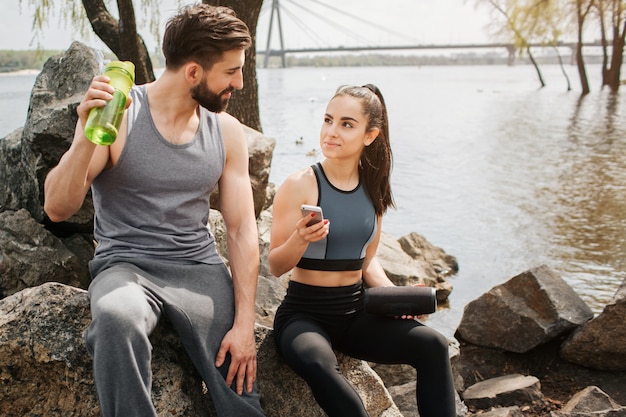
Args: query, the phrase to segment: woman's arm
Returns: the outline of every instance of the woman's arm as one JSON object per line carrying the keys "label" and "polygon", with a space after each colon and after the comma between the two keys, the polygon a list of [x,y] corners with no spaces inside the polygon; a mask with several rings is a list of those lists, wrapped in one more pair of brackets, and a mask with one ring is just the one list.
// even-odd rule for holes
{"label": "woman's arm", "polygon": [[310,219],[306,216],[302,216],[300,209],[302,204],[315,204],[317,197],[317,187],[312,169],[308,168],[302,171],[290,175],[280,187],[275,195],[273,205],[273,216],[268,260],[270,271],[274,276],[279,277],[294,268],[306,250],[309,243],[323,239],[329,233],[329,222],[326,220],[307,227],[307,223]]}

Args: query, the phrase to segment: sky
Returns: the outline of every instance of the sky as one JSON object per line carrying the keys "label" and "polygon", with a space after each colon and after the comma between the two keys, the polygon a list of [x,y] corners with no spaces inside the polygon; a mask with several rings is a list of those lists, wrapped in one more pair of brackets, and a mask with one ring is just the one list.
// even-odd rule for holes
{"label": "sky", "polygon": [[[286,48],[318,47],[327,46],[384,45],[489,43],[489,33],[487,28],[490,18],[489,9],[484,5],[477,7],[475,0],[280,0],[284,43]],[[0,49],[37,49],[37,41],[33,42],[32,25],[34,10],[26,0],[3,0],[3,9],[0,15]],[[44,30],[44,36],[38,45],[43,49],[66,50],[74,39],[96,48],[106,50],[106,46],[94,35],[85,38],[72,30],[61,26],[58,12]],[[262,50],[266,48],[271,10],[271,0],[265,0],[257,28],[257,48]],[[176,12],[179,4],[185,4],[189,2],[176,0],[165,0],[161,2],[161,35],[167,19]],[[151,52],[157,46],[157,42],[145,27],[139,29]],[[275,28],[271,37],[271,48],[279,47],[278,33]],[[61,5],[65,0],[56,2]]]}

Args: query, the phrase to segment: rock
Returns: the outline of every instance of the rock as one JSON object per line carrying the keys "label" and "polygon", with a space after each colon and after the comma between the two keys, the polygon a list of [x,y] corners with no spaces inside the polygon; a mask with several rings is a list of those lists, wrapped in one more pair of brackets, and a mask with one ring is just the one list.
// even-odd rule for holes
{"label": "rock", "polygon": [[626,407],[619,405],[609,396],[597,387],[590,386],[577,393],[558,411],[551,413],[551,417],[581,417],[585,416],[604,417],[626,417]]}
{"label": "rock", "polygon": [[23,155],[22,136],[23,129],[20,128],[0,140],[0,212],[8,210],[14,211],[24,208],[33,213],[37,214],[40,219],[42,215],[41,207],[38,196],[39,194],[36,175],[37,158],[30,151]]}
{"label": "rock", "polygon": [[[0,416],[21,416],[96,417],[100,415],[92,376],[91,361],[84,344],[83,333],[90,321],[89,303],[86,291],[57,283],[48,283],[37,287],[26,289],[0,301],[0,382],[3,388],[0,392]],[[207,413],[195,408],[192,398],[203,398],[201,380],[185,355],[179,355],[184,350],[173,334],[159,330],[153,335],[154,359],[154,379],[153,388],[155,404],[161,409],[168,409],[173,416],[199,416]]]}
{"label": "rock", "polygon": [[[92,378],[91,361],[84,344],[83,334],[90,321],[89,304],[87,291],[57,283],[47,283],[40,286],[23,290],[0,301],[0,415],[12,416],[17,415],[77,417],[99,416],[99,410]],[[203,389],[202,381],[187,356],[178,338],[167,320],[163,320],[151,337],[153,348],[153,400],[157,409],[171,416],[215,416],[210,398]],[[306,383],[284,364],[275,349],[270,328],[257,325],[255,331],[258,353],[258,381],[262,404],[268,417],[279,416],[325,416],[314,400]],[[351,382],[363,400],[370,415],[381,417],[402,417],[380,379],[365,362],[339,355],[340,368]]]}
{"label": "rock", "polygon": [[429,262],[422,258],[420,252],[414,252],[415,258],[405,251],[399,241],[389,234],[382,231],[377,256],[381,265],[392,282],[396,285],[407,285],[422,284],[435,288],[438,301],[446,300],[452,290],[452,286],[448,281],[441,279],[437,272]]}
{"label": "rock", "polygon": [[394,402],[401,412],[404,417],[410,417],[419,415],[416,402],[416,380],[411,382],[408,382],[402,385],[397,385],[391,386],[388,390],[394,401]]}
{"label": "rock", "polygon": [[562,278],[546,266],[541,266],[519,274],[503,284],[494,287],[482,296],[466,305],[461,321],[457,329],[457,337],[476,345],[496,348],[514,352],[523,353],[556,337],[584,323],[593,317],[592,311]]}
{"label": "rock", "polygon": [[460,380],[460,385],[455,379],[455,385],[458,391],[464,391],[468,387],[482,380],[513,374],[533,375],[540,380],[542,392],[546,398],[561,403],[565,403],[577,392],[590,385],[596,385],[619,403],[626,404],[626,392],[623,387],[626,379],[626,372],[614,372],[595,370],[566,361],[560,357],[559,352],[563,338],[558,338],[522,354],[508,352],[497,349],[478,346],[464,342],[460,342],[460,354],[457,360],[452,362],[454,376]]}
{"label": "rock", "polygon": [[276,143],[275,139],[263,135],[263,134],[244,125],[244,131],[246,135],[248,143],[249,159],[249,170],[250,174],[254,200],[255,212],[258,218],[260,213],[270,205],[272,200],[267,198],[266,191],[268,187],[273,153]]}
{"label": "rock", "polygon": [[455,257],[448,254],[442,249],[433,245],[429,242],[421,235],[415,232],[412,232],[398,239],[399,244],[406,253],[413,258],[425,261],[434,271],[438,276],[443,277],[456,274],[459,270],[459,266]]}
{"label": "rock", "polygon": [[[416,381],[412,381],[404,384],[389,387],[388,390],[392,397],[394,402],[401,412],[403,417],[415,417],[419,416],[416,401]],[[458,417],[467,415],[467,408],[457,393],[455,396],[456,408],[456,414]]]}
{"label": "rock", "polygon": [[[626,404],[626,393],[624,389],[625,371],[595,369],[565,360],[562,356],[564,341],[574,333],[566,331],[526,351],[519,353],[502,347],[509,347],[511,342],[497,344],[493,341],[527,337],[527,333],[521,332],[510,310],[523,311],[529,310],[531,306],[538,311],[532,316],[548,316],[543,309],[534,305],[544,305],[536,299],[550,298],[556,307],[552,306],[547,310],[551,311],[558,307],[560,316],[582,302],[575,296],[571,305],[564,308],[567,298],[554,299],[553,294],[560,285],[547,286],[541,282],[549,280],[544,277],[525,286],[533,290],[526,294],[519,282],[510,290],[500,289],[498,297],[509,301],[502,301],[492,294],[494,289],[489,290],[491,303],[483,302],[474,306],[471,331],[477,330],[472,340],[482,334],[483,340],[476,343],[464,339],[465,333],[457,330],[460,352],[458,360],[452,362],[456,389],[462,391],[467,387],[480,381],[514,373],[530,374],[540,379],[543,393],[550,399],[558,403],[567,401],[574,393],[590,385],[595,385],[620,402]],[[598,350],[595,362],[612,361],[612,349]],[[620,341],[620,333],[615,328],[620,326],[611,325],[605,329],[607,342],[614,333]],[[542,411],[548,413],[558,407],[553,404],[546,404]],[[525,273],[531,281],[537,270],[542,268],[537,268]],[[500,316],[513,317],[509,326],[504,323]],[[589,313],[583,305],[582,312],[585,318]],[[467,317],[465,313],[460,326],[467,323]],[[584,346],[588,348],[595,341],[588,341]],[[575,314],[569,313],[566,318],[571,319]],[[541,284],[541,290],[536,288]],[[484,330],[478,329],[482,325]]]}
{"label": "rock", "polygon": [[272,206],[262,212],[257,219],[257,227],[259,238],[260,266],[259,274],[270,278],[275,279],[269,270],[268,259],[272,220]]}
{"label": "rock", "polygon": [[563,412],[586,413],[605,410],[621,409],[621,406],[596,386],[590,386],[574,395],[561,410]]}
{"label": "rock", "polygon": [[87,266],[56,237],[33,219],[28,211],[24,209],[16,211],[5,211],[0,213],[0,299],[26,288],[39,285],[44,282],[55,281],[78,287],[87,288],[90,278]]}
{"label": "rock", "polygon": [[258,281],[256,301],[256,319],[257,323],[273,328],[273,322],[276,311],[286,293],[285,288],[278,279],[271,277],[259,276]]}
{"label": "rock", "polygon": [[567,340],[562,344],[561,355],[566,360],[591,368],[610,371],[626,371],[626,326],[624,321],[626,316],[626,279],[617,291],[613,298],[605,307],[602,313],[573,332]]}
{"label": "rock", "polygon": [[532,376],[525,376],[518,374],[512,374],[486,380],[477,383],[467,388],[462,395],[464,401],[467,406],[485,409],[497,406],[504,406],[523,405],[543,398],[540,388],[540,383],[538,379]]}
{"label": "rock", "polygon": [[480,414],[481,417],[521,417],[524,415],[521,410],[518,406],[512,406],[510,407],[495,407],[490,410]]}
{"label": "rock", "polygon": [[[78,42],[74,42],[66,52],[49,58],[36,78],[31,95],[27,119],[18,141],[14,139],[11,149],[20,151],[19,160],[4,146],[0,147],[0,160],[11,158],[13,163],[0,168],[10,181],[4,186],[3,197],[12,196],[10,204],[0,210],[26,208],[34,219],[40,222],[44,220],[43,205],[43,181],[48,172],[57,164],[60,157],[69,147],[72,140],[77,119],[76,108],[94,76],[100,72],[99,66],[95,51]],[[87,198],[83,208],[73,217],[64,223],[65,229],[74,228],[81,231],[90,230],[93,213],[90,198]]]}

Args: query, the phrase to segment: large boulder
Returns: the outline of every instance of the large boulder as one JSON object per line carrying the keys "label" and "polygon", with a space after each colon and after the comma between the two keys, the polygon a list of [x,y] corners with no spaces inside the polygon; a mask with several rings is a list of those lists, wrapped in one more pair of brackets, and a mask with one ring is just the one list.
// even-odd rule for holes
{"label": "large boulder", "polygon": [[613,298],[605,307],[601,314],[576,329],[562,345],[561,356],[567,360],[591,368],[612,371],[626,371],[626,279],[617,291]]}
{"label": "large boulder", "polygon": [[[0,210],[26,208],[36,221],[44,221],[43,203],[43,181],[50,169],[57,164],[60,157],[69,146],[73,137],[74,129],[77,119],[76,108],[93,77],[101,71],[95,51],[75,41],[66,52],[52,57],[47,60],[36,79],[33,87],[25,126],[1,141],[0,152],[0,159],[11,163],[1,164],[0,175],[8,180],[3,185],[2,199],[6,204],[5,208],[0,204]],[[91,216],[80,213],[75,219],[80,219],[79,224],[85,225]]]}
{"label": "large boulder", "polygon": [[[47,60],[35,81],[31,94],[28,112],[22,138],[24,155],[32,152],[38,160],[36,173],[39,187],[39,199],[43,201],[43,187],[45,176],[58,162],[63,153],[68,149],[72,141],[78,116],[76,112],[77,107],[88,88],[93,77],[101,72],[102,54],[78,42],[73,42],[68,50]],[[39,213],[33,213],[33,217],[40,221]]]}
{"label": "large boulder", "polygon": [[503,284],[494,287],[477,299],[465,306],[461,321],[457,329],[457,337],[475,345],[490,347],[518,353],[526,352],[559,336],[590,320],[593,316],[592,311],[565,281],[555,272],[544,265],[524,272],[512,278]]}
{"label": "large boulder", "polygon": [[[48,283],[24,290],[0,300],[0,415],[13,415],[78,417],[99,416],[99,408],[92,379],[91,360],[84,345],[83,334],[90,321],[89,304],[87,291],[57,283]],[[157,409],[171,416],[215,416],[212,403],[198,375],[171,326],[164,320],[151,337],[153,348],[153,400]],[[278,357],[270,328],[258,325],[255,330],[258,353],[258,381],[263,407],[267,416],[294,416],[321,417],[325,415],[313,398],[307,385]],[[383,417],[402,417],[380,379],[365,362],[339,355],[340,367],[360,395],[370,415]]]}

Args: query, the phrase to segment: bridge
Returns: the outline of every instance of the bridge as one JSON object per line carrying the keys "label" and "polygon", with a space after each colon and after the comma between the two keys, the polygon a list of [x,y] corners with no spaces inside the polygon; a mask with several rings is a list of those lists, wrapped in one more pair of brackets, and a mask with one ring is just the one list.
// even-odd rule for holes
{"label": "bridge", "polygon": [[[286,67],[286,55],[291,54],[306,54],[348,52],[423,50],[460,50],[503,49],[508,53],[508,61],[511,66],[514,61],[517,50],[513,43],[504,43],[500,42],[488,43],[427,44],[417,44],[415,40],[403,34],[390,29],[375,22],[368,21],[348,11],[342,10],[318,0],[309,0],[309,5],[316,5],[319,9],[329,11],[326,15],[304,5],[304,0],[282,0],[273,0],[264,2],[260,15],[269,14],[269,23],[265,50],[259,48],[256,53],[264,55],[264,68],[268,67],[269,61],[272,56],[280,57],[281,67]],[[331,23],[333,27],[356,40],[358,44],[354,45],[331,46],[323,39],[293,10],[297,8],[305,13],[307,19],[317,18]],[[311,40],[318,43],[318,47],[285,47],[284,30],[281,14],[285,14],[295,22],[301,32],[310,36]],[[358,26],[366,28],[371,32],[372,28],[387,34],[392,38],[403,39],[395,44],[380,46],[364,38],[363,34],[364,30],[359,32],[345,28],[345,24],[333,20],[330,16],[338,16],[355,20]],[[575,60],[576,42],[559,42],[555,45],[549,45],[538,43],[531,44],[530,48],[565,48],[570,50],[571,63]],[[272,38],[277,32],[279,48],[272,48]],[[601,47],[601,42],[584,43],[584,47]],[[287,3],[290,7],[285,7],[283,3]]]}

